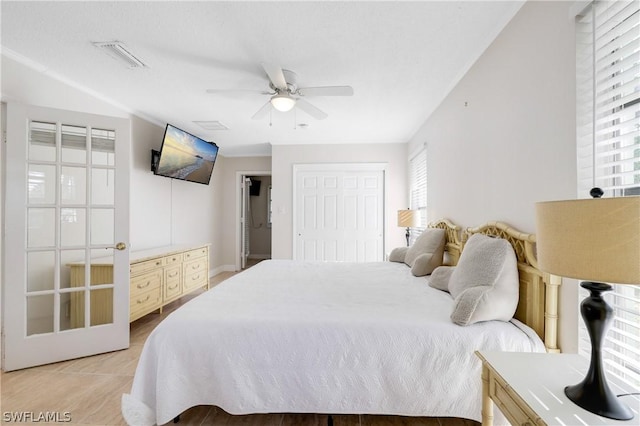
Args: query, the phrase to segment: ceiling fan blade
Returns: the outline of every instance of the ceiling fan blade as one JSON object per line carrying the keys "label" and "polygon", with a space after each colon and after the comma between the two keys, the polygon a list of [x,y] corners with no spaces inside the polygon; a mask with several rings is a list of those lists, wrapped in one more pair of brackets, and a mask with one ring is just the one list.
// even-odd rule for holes
{"label": "ceiling fan blade", "polygon": [[261,64],[270,80],[273,86],[281,90],[287,90],[287,85],[285,77],[281,67],[277,65],[270,63],[263,63]]}
{"label": "ceiling fan blade", "polygon": [[205,93],[212,94],[235,95],[235,94],[242,95],[258,94],[263,95],[272,94],[271,92],[267,92],[263,90],[247,89],[207,89]]}
{"label": "ceiling fan blade", "polygon": [[302,96],[352,96],[354,93],[352,86],[324,86],[322,87],[314,87],[298,88],[296,93]]}
{"label": "ceiling fan blade", "polygon": [[303,99],[298,99],[296,102],[296,106],[308,114],[316,119],[321,120],[325,119],[329,116],[326,113],[309,103]]}
{"label": "ceiling fan blade", "polygon": [[266,116],[271,110],[271,104],[269,100],[268,102],[263,105],[251,118],[255,120],[261,119],[262,118]]}

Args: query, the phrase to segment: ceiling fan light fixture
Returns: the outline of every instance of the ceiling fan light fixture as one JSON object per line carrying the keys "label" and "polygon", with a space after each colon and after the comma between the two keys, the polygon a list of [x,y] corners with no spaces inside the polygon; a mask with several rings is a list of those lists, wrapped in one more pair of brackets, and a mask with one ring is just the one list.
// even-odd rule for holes
{"label": "ceiling fan light fixture", "polygon": [[277,110],[282,112],[286,112],[291,110],[295,105],[296,99],[292,97],[288,94],[282,94],[280,93],[273,96],[270,101],[273,107]]}

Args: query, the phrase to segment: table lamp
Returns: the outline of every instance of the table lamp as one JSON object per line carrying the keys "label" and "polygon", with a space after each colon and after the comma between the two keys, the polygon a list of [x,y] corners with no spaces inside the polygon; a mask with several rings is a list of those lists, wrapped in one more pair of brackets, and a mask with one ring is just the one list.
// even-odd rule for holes
{"label": "table lamp", "polygon": [[611,419],[626,420],[633,418],[633,412],[610,390],[603,368],[601,349],[605,334],[613,318],[613,310],[602,297],[602,293],[612,289],[611,285],[603,283],[640,284],[640,196],[601,199],[602,190],[595,188],[591,191],[593,199],[542,202],[536,204],[537,244],[537,256],[540,269],[554,275],[585,280],[580,285],[591,293],[581,304],[581,313],[591,340],[590,365],[586,376],[579,384],[565,387],[565,393],[571,401],[588,411]]}
{"label": "table lamp", "polygon": [[398,210],[397,226],[402,227],[406,227],[406,235],[405,233],[408,248],[410,239],[410,228],[413,227],[419,226],[420,220],[419,214],[418,210],[404,209],[406,210]]}

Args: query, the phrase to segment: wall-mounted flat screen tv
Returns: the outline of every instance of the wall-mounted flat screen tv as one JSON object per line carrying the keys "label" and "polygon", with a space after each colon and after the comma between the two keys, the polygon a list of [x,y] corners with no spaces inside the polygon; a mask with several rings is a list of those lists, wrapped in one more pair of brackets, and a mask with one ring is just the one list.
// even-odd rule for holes
{"label": "wall-mounted flat screen tv", "polygon": [[206,141],[189,133],[167,123],[157,165],[154,173],[157,175],[204,184],[209,184],[215,162],[217,157],[218,147],[215,143]]}

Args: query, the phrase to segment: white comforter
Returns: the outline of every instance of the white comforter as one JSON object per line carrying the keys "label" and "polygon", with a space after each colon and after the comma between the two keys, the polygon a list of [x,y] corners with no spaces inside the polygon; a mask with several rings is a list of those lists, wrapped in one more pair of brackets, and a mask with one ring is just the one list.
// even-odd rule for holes
{"label": "white comforter", "polygon": [[475,350],[543,351],[542,341],[525,325],[492,321],[461,328],[449,320],[453,300],[449,294],[429,287],[426,279],[413,277],[405,264],[389,262],[367,263],[316,263],[272,260],[264,262],[227,280],[169,315],[149,336],[141,355],[130,394],[123,395],[122,410],[127,423],[138,426],[166,423],[193,405],[215,405],[233,414],[280,412],[317,413],[359,413],[419,416],[451,416],[480,420],[481,406],[480,362],[474,354]]}

